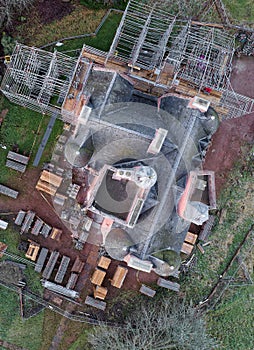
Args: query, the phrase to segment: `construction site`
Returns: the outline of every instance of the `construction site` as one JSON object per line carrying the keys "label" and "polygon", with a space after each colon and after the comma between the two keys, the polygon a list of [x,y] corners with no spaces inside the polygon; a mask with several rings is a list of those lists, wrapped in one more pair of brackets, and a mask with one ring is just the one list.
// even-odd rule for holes
{"label": "construction site", "polygon": [[[213,136],[222,120],[240,117],[254,112],[254,99],[235,93],[230,82],[235,45],[234,37],[218,26],[180,19],[149,3],[130,0],[125,10],[109,51],[105,52],[84,45],[78,60],[56,51],[54,53],[17,43],[1,84],[1,91],[12,102],[61,120],[65,123],[64,131],[57,141],[50,163],[44,165],[39,178],[34,180],[33,188],[41,194],[51,212],[59,221],[54,225],[32,208],[19,208],[15,216],[13,226],[21,235],[23,252],[33,265],[36,272],[41,275],[41,283],[45,290],[44,298],[39,302],[64,315],[65,301],[71,301],[75,307],[91,316],[103,318],[102,314],[107,308],[107,301],[112,299],[123,290],[131,289],[152,298],[159,288],[180,292],[179,276],[182,262],[186,262],[191,256],[195,245],[203,253],[202,243],[207,242],[214,220],[213,212],[216,208],[215,173],[207,168],[203,170],[203,164]],[[5,165],[21,173],[25,173],[29,158],[10,150]],[[0,193],[18,201],[18,191],[0,184]],[[8,255],[8,247],[3,245],[0,253]]]}

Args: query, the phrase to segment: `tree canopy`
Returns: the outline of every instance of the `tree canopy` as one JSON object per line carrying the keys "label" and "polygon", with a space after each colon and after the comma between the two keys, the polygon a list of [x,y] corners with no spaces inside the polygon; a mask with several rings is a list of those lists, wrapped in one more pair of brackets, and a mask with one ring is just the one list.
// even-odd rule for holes
{"label": "tree canopy", "polygon": [[15,14],[20,13],[26,8],[30,6],[34,1],[35,0],[0,0],[0,28],[4,27],[6,24],[7,26],[11,24],[14,18]]}
{"label": "tree canopy", "polygon": [[212,350],[217,346],[216,341],[207,334],[204,320],[196,309],[186,304],[186,302],[177,300],[172,298],[163,298],[162,300],[149,302],[145,304],[137,305],[137,309],[127,317],[126,321],[122,328],[114,327],[107,327],[103,325],[95,328],[93,334],[91,334],[89,341],[95,350]]}

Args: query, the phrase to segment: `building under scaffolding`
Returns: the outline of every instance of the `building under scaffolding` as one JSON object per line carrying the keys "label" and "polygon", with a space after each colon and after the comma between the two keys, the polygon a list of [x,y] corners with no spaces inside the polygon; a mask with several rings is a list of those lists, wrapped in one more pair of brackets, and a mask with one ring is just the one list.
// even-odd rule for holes
{"label": "building under scaffolding", "polygon": [[[54,113],[66,122],[73,124],[84,123],[94,108],[100,107],[99,115],[107,104],[121,102],[129,102],[127,93],[120,93],[116,86],[125,84],[128,91],[132,88],[159,97],[171,92],[186,97],[198,96],[209,101],[211,105],[220,114],[229,118],[251,113],[254,109],[254,99],[234,93],[230,84],[230,77],[235,46],[234,37],[215,25],[190,21],[177,18],[168,13],[160,3],[154,4],[148,0],[130,0],[123,15],[112,44],[107,53],[85,45],[78,59],[72,58],[56,51],[52,53],[18,44],[15,48],[1,85],[1,90],[11,101],[39,112],[49,114]],[[95,89],[103,96],[104,100],[100,106],[96,105]]]}
{"label": "building under scaffolding", "polygon": [[228,85],[228,79],[231,69],[231,64],[234,51],[234,38],[220,29],[212,27],[194,25],[189,22],[177,19],[154,5],[150,6],[147,1],[139,2],[141,1],[131,0],[128,5],[106,59],[114,57],[122,60],[129,64],[133,69],[142,69],[152,71],[157,77],[159,82],[166,71],[172,75],[172,84],[177,77],[193,83],[200,89],[203,87],[209,87],[219,92]]}
{"label": "building under scaffolding", "polygon": [[4,77],[2,83],[1,89],[8,99],[18,104],[44,114],[50,114],[55,113],[61,116],[61,110],[60,106],[66,94],[75,66],[75,59],[60,53],[56,51],[52,53],[32,47],[28,47],[21,44],[17,44],[13,52]]}

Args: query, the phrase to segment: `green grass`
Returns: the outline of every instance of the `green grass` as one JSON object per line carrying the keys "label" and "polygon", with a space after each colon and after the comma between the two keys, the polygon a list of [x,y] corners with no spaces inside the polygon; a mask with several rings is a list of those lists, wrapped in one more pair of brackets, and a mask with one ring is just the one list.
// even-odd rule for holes
{"label": "green grass", "polygon": [[[11,185],[11,179],[17,176],[17,172],[13,170],[9,169],[5,166],[6,158],[8,151],[11,150],[14,145],[18,145],[19,152],[31,156],[29,164],[29,168],[31,168],[35,156],[49,121],[50,116],[44,116],[41,114],[14,104],[2,96],[0,99],[0,110],[6,108],[9,110],[0,129],[0,144],[7,146],[6,150],[0,148],[0,183]],[[43,162],[49,161],[57,138],[62,132],[63,126],[63,122],[57,119],[43,154],[40,164],[41,166]]]}
{"label": "green grass", "polygon": [[1,307],[0,318],[0,338],[6,340],[7,335],[10,328],[15,318],[19,317],[19,302],[17,293],[11,291],[4,287],[0,286],[0,303]]}
{"label": "green grass", "polygon": [[[42,338],[43,316],[43,312],[34,317],[26,321],[22,321],[20,317],[19,300],[18,294],[4,287],[0,286],[0,303],[1,307],[0,318],[0,338],[30,350],[39,350],[41,346]],[[8,246],[7,251],[14,254],[25,258],[25,254],[17,249],[19,243],[21,239],[20,234],[12,228],[12,224],[10,224],[6,231],[0,229],[0,241],[6,243]],[[37,294],[42,296],[43,289],[40,282],[40,275],[34,271],[34,269],[31,265],[27,264],[27,267],[24,271],[24,275],[26,279],[28,288]],[[25,308],[27,302],[25,300]],[[1,259],[2,261],[5,257]]]}
{"label": "green grass", "polygon": [[93,33],[101,21],[106,12],[106,9],[98,10],[94,10],[88,9],[81,5],[74,3],[74,10],[68,15],[59,20],[55,20],[48,24],[44,24],[39,17],[35,9],[29,15],[26,22],[16,27],[13,33],[14,38],[19,38],[19,42],[22,42],[30,46],[34,46],[39,47],[51,42],[56,41],[62,38],[88,33]]}
{"label": "green grass", "polygon": [[[64,41],[64,45],[58,48],[58,51],[65,52],[65,51],[81,49],[84,44],[86,44],[93,47],[103,51],[108,51],[113,40],[116,31],[121,19],[121,14],[115,13],[111,13],[100,30],[96,36]],[[75,55],[75,51],[73,54]]]}
{"label": "green grass", "polygon": [[254,334],[253,330],[254,318],[254,286],[250,286],[248,287],[242,287],[237,290],[231,299],[222,303],[215,311],[211,311],[208,315],[208,326],[210,329],[212,335],[221,341],[223,345],[220,349],[233,350],[253,350],[254,346]]}
{"label": "green grass", "polygon": [[128,2],[127,0],[123,0],[119,1],[119,0],[115,3],[113,3],[113,6],[111,1],[108,1],[108,5],[105,5],[105,1],[84,0],[80,0],[80,4],[83,5],[88,8],[93,9],[101,9],[114,7],[115,8],[123,10],[125,9]]}
{"label": "green grass", "polygon": [[42,344],[43,328],[43,324],[44,312],[41,312],[36,316],[29,319],[23,322],[17,314],[8,329],[5,340],[16,345],[24,348],[30,350],[39,350]]}
{"label": "green grass", "polygon": [[238,22],[243,23],[248,23],[252,25],[254,24],[254,5],[252,0],[224,0],[224,4],[228,12],[235,21],[236,24]]}

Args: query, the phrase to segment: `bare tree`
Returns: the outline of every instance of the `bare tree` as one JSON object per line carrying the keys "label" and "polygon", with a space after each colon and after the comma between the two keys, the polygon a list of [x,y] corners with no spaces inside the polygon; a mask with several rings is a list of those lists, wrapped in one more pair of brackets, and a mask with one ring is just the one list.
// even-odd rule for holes
{"label": "bare tree", "polygon": [[154,300],[143,305],[128,317],[123,328],[111,328],[103,326],[95,328],[89,340],[95,350],[188,350],[213,350],[217,345],[215,340],[209,336],[206,332],[205,322],[201,316],[197,313],[196,309],[179,300],[165,298],[157,302]]}
{"label": "bare tree", "polygon": [[2,28],[11,24],[14,18],[14,17],[17,13],[21,13],[24,9],[29,7],[34,1],[35,0],[0,0],[0,28]]}

